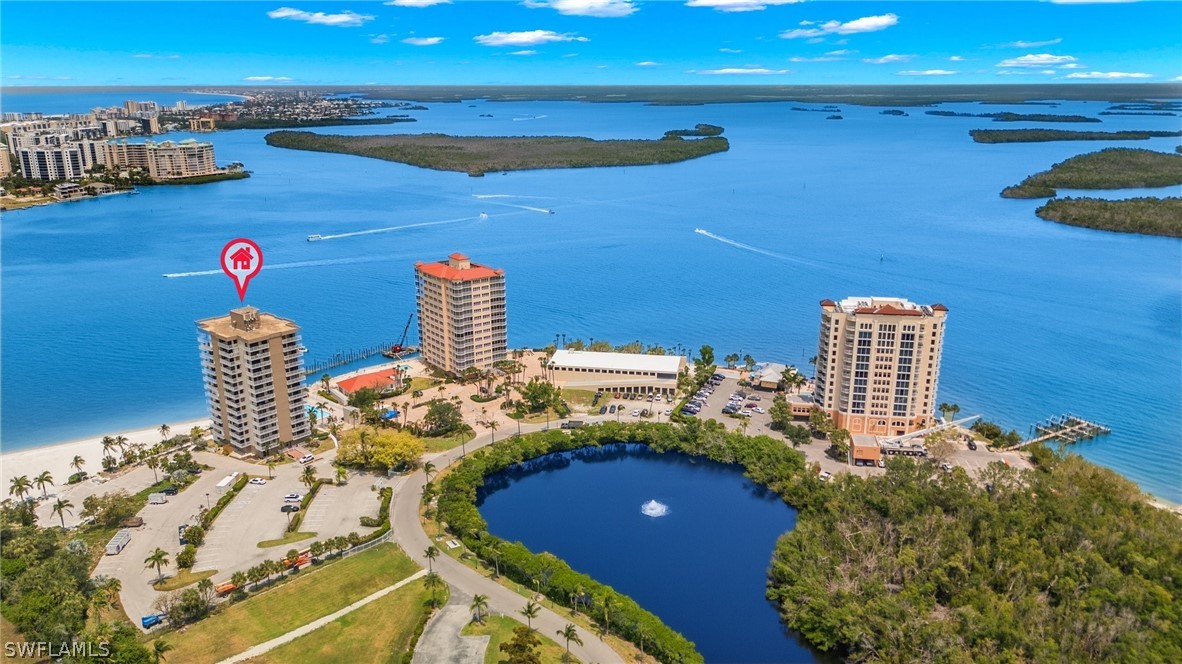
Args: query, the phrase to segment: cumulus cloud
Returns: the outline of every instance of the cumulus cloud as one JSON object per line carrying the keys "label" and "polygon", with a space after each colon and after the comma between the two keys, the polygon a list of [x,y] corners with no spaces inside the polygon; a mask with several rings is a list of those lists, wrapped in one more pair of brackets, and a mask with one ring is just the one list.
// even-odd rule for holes
{"label": "cumulus cloud", "polygon": [[1020,70],[1001,70],[996,73],[999,75],[1004,75],[1008,76],[1013,75],[1023,76],[1030,75],[1037,75],[1052,74],[1056,72],[1053,70],[1042,70],[1038,71],[1030,69]]}
{"label": "cumulus cloud", "polygon": [[956,62],[966,61],[964,60],[966,59],[961,56],[951,56],[950,58],[949,56],[949,61]]}
{"label": "cumulus cloud", "polygon": [[587,38],[573,33],[559,33],[548,30],[534,30],[530,31],[506,32],[494,32],[484,35],[480,35],[473,38],[476,42],[486,46],[531,46],[555,42],[570,42],[574,41],[583,42],[591,41]]}
{"label": "cumulus cloud", "polygon": [[441,43],[446,38],[440,37],[409,37],[402,40],[402,43],[415,46],[432,46]]}
{"label": "cumulus cloud", "polygon": [[791,70],[775,70],[759,67],[744,67],[742,68],[725,68],[692,72],[705,75],[767,75],[788,74]]}
{"label": "cumulus cloud", "polygon": [[832,34],[844,35],[869,32],[879,31],[898,24],[898,16],[892,13],[882,15],[862,17],[848,22],[842,22],[834,20],[823,22],[803,21],[799,24],[807,27],[790,30],[783,32],[779,36],[784,39],[807,38],[818,38]]}
{"label": "cumulus cloud", "polygon": [[1083,64],[1077,63],[1069,63],[1067,64],[1059,65],[1058,69],[1081,69],[1086,67]]}
{"label": "cumulus cloud", "polygon": [[1061,37],[1053,39],[1040,41],[1022,41],[1022,40],[1000,44],[999,47],[1026,48],[1035,48],[1039,47],[1059,44],[1063,41]]}
{"label": "cumulus cloud", "polygon": [[292,81],[292,77],[282,76],[247,76],[242,79],[243,81],[254,82],[277,82]]}
{"label": "cumulus cloud", "polygon": [[866,58],[862,59],[862,62],[872,64],[888,64],[892,63],[905,62],[909,61],[915,57],[914,55],[894,54],[890,54],[876,58]]}
{"label": "cumulus cloud", "polygon": [[536,55],[538,51],[530,49],[525,50],[520,50],[509,53],[509,55],[520,56],[529,56]]}
{"label": "cumulus cloud", "polygon": [[133,56],[134,58],[145,59],[179,59],[182,57],[177,54],[160,54],[140,53]]}
{"label": "cumulus cloud", "polygon": [[604,18],[626,17],[637,11],[637,7],[633,4],[632,0],[524,0],[523,5],[530,8],[551,8],[564,15],[585,16]]}
{"label": "cumulus cloud", "polygon": [[384,34],[377,34],[375,35],[370,35],[370,42],[374,44],[384,44],[388,42],[390,38],[390,35]]}
{"label": "cumulus cloud", "polygon": [[928,70],[905,70],[897,72],[898,75],[907,76],[944,76],[957,74],[960,72],[940,69],[930,69]]}
{"label": "cumulus cloud", "polygon": [[734,54],[738,54],[743,52],[741,49],[727,48],[724,47],[719,49],[720,52]]}
{"label": "cumulus cloud", "polygon": [[639,67],[654,67],[661,66],[662,63],[651,61],[642,61],[634,64]]}
{"label": "cumulus cloud", "polygon": [[832,56],[806,57],[795,56],[788,58],[790,62],[798,63],[821,62],[828,62],[845,60],[841,57]]}
{"label": "cumulus cloud", "polygon": [[391,0],[384,3],[384,5],[417,8],[423,8],[441,4],[451,4],[451,0]]}
{"label": "cumulus cloud", "polygon": [[1134,72],[1104,72],[1093,71],[1089,72],[1074,72],[1067,75],[1066,78],[1073,79],[1125,79],[1132,78],[1139,79],[1152,77],[1150,73]]}
{"label": "cumulus cloud", "polygon": [[52,77],[44,75],[12,75],[4,77],[13,80],[56,80],[60,81],[73,80],[71,76],[54,76]]}
{"label": "cumulus cloud", "polygon": [[842,49],[838,49],[840,50],[829,51],[825,53],[825,55],[832,56],[839,56],[850,55],[858,53],[858,50]]}
{"label": "cumulus cloud", "polygon": [[1016,67],[1041,67],[1066,64],[1075,62],[1077,58],[1067,55],[1061,56],[1043,53],[1044,54],[1029,54],[1015,58],[1006,59],[996,64],[997,67],[1011,68]]}
{"label": "cumulus cloud", "polygon": [[740,12],[761,11],[770,6],[790,4],[796,4],[805,0],[688,0],[685,4],[689,7],[700,7],[711,8],[723,12]]}
{"label": "cumulus cloud", "polygon": [[286,19],[304,22],[309,24],[324,25],[339,27],[358,27],[375,18],[371,15],[359,14],[352,11],[348,11],[332,14],[321,12],[309,12],[288,7],[281,8],[267,12],[267,16],[274,19]]}

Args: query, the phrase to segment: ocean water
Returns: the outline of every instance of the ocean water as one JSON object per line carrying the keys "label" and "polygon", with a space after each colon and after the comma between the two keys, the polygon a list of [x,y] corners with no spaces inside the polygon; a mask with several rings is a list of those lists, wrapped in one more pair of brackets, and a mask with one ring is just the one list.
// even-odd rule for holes
{"label": "ocean water", "polygon": [[[618,445],[540,458],[537,470],[502,473],[490,478],[479,508],[493,534],[511,541],[521,541],[535,552],[550,551],[579,571],[629,596],[693,642],[708,662],[762,663],[818,661],[812,652],[782,626],[774,605],[765,599],[768,563],[777,537],[795,526],[796,512],[776,496],[750,483],[738,468],[676,454],[657,454],[640,445]],[[654,499],[668,509],[663,517],[643,515],[640,506]]]}
{"label": "ocean water", "polygon": [[[706,122],[725,126],[731,151],[674,165],[532,171],[474,177],[355,157],[283,150],[264,144],[265,131],[221,132],[198,136],[215,144],[219,163],[242,161],[254,174],[249,180],[166,188],[6,213],[0,226],[3,253],[0,328],[3,337],[0,439],[8,450],[200,416],[203,406],[194,322],[239,305],[231,281],[217,269],[224,242],[245,235],[262,245],[268,267],[252,282],[246,302],[300,323],[312,359],[396,339],[414,305],[413,262],[441,259],[455,250],[507,271],[509,343],[544,346],[557,335],[713,348],[806,367],[816,348],[820,299],[859,295],[895,295],[951,308],[938,398],[1022,431],[1047,416],[1070,412],[1108,424],[1113,435],[1071,447],[1089,459],[1117,470],[1158,496],[1182,503],[1182,241],[1067,227],[1034,217],[1039,201],[1002,200],[999,190],[1068,157],[1116,144],[1171,152],[1178,140],[984,145],[971,142],[969,129],[1033,126],[923,115],[883,116],[879,108],[842,106],[842,122],[780,102],[678,107],[560,102],[431,104],[415,124],[319,129],[327,133],[420,133],[658,138],[665,130]],[[1178,117],[1105,116],[1095,129],[1179,129]],[[1055,112],[1093,115],[1108,106],[1102,102],[1065,102]],[[996,112],[1031,108],[947,103],[946,110]],[[307,234],[334,235],[373,231],[309,244]]]}

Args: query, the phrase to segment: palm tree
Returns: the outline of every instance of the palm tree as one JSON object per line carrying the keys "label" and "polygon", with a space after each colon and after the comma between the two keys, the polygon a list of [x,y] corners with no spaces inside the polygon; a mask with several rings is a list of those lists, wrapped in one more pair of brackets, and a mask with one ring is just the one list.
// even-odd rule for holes
{"label": "palm tree", "polygon": [[69,501],[58,497],[54,504],[51,514],[57,514],[61,520],[63,530],[65,528],[64,523],[64,512],[68,512],[72,515],[73,514],[71,509],[74,505]]}
{"label": "palm tree", "polygon": [[336,478],[338,484],[343,484],[347,476],[347,469],[343,466],[338,465],[336,469]]}
{"label": "palm tree", "polygon": [[612,603],[613,603],[610,595],[605,595],[603,600],[604,626],[604,631],[605,635],[610,635],[610,621],[609,610]]}
{"label": "palm tree", "polygon": [[26,475],[22,475],[17,477],[12,478],[9,491],[10,495],[15,494],[20,501],[32,490],[32,483]]}
{"label": "palm tree", "polygon": [[157,583],[162,582],[163,578],[162,569],[170,563],[169,554],[158,546],[149,557],[145,559],[145,568],[156,567],[159,577]]}
{"label": "palm tree", "polygon": [[540,606],[530,600],[521,611],[522,615],[527,618],[527,627],[532,631],[532,619],[538,617],[540,614]]}
{"label": "palm tree", "polygon": [[433,475],[435,475],[437,472],[436,466],[431,462],[424,462],[423,469],[427,482],[430,482]]}
{"label": "palm tree", "polygon": [[81,473],[82,469],[86,462],[84,458],[80,455],[75,455],[73,459],[69,465],[77,471],[75,472]]}
{"label": "palm tree", "polygon": [[442,587],[444,583],[440,576],[432,572],[430,572],[424,579],[426,587],[431,590],[431,599],[432,607],[437,608],[438,605],[436,595],[436,591]]}
{"label": "palm tree", "polygon": [[429,565],[429,573],[433,571],[433,560],[439,556],[440,552],[438,548],[432,545],[425,550],[424,555],[428,559]]}
{"label": "palm tree", "polygon": [[273,456],[267,458],[266,466],[268,470],[269,479],[273,479],[273,471],[277,464]]}
{"label": "palm tree", "polygon": [[313,466],[309,465],[305,466],[301,478],[301,482],[307,485],[310,490],[316,481],[316,472]]}
{"label": "palm tree", "polygon": [[491,443],[495,443],[495,431],[499,428],[499,424],[494,420],[490,420],[485,423],[487,427],[490,431],[491,439]]}
{"label": "palm tree", "polygon": [[201,441],[204,437],[205,431],[203,427],[199,426],[195,426],[190,429],[189,436],[192,442],[196,443]]}
{"label": "palm tree", "polygon": [[158,430],[163,440],[167,440],[171,431],[171,427],[167,424],[162,424]]}
{"label": "palm tree", "polygon": [[495,543],[488,547],[488,553],[491,558],[493,558],[495,575],[499,578],[499,561],[502,554],[499,543]]}
{"label": "palm tree", "polygon": [[156,472],[160,465],[160,457],[153,456],[148,458],[145,462],[146,466],[153,470],[154,476],[154,483],[159,483],[157,472]]}
{"label": "palm tree", "polygon": [[121,454],[122,455],[129,442],[127,438],[123,435],[119,435],[113,439],[116,446],[119,447]]}
{"label": "palm tree", "polygon": [[101,440],[101,445],[102,443],[104,458],[111,458],[111,451],[118,446],[114,438],[110,436],[104,436]]}
{"label": "palm tree", "polygon": [[154,664],[160,664],[161,661],[166,661],[164,654],[172,650],[173,647],[161,639],[154,641],[152,653],[154,657]]}
{"label": "palm tree", "polygon": [[44,471],[35,478],[34,478],[33,483],[43,492],[43,499],[48,497],[45,489],[46,485],[54,485],[51,473],[48,471]]}
{"label": "palm tree", "polygon": [[320,381],[322,384],[324,390],[328,391],[330,386],[331,376],[326,373],[321,376]]}
{"label": "palm tree", "polygon": [[237,589],[243,589],[248,580],[247,574],[241,570],[232,574],[230,581]]}
{"label": "palm tree", "polygon": [[410,402],[405,402],[405,400],[402,404],[403,425],[405,428],[407,421],[408,415],[410,407]]}
{"label": "palm tree", "polygon": [[487,612],[488,608],[488,596],[481,594],[476,594],[473,598],[469,608],[474,614],[476,621],[482,624],[484,623],[484,616]]}
{"label": "palm tree", "polygon": [[576,626],[572,624],[567,624],[565,628],[556,632],[559,636],[565,639],[566,643],[566,652],[569,656],[570,648],[570,644],[572,641],[580,646],[584,645],[581,639],[577,632]]}

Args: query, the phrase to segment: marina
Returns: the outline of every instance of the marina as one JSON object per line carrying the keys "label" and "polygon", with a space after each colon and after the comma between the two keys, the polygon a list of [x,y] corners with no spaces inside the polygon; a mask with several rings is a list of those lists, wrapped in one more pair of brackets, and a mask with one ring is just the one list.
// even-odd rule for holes
{"label": "marina", "polygon": [[1020,449],[1032,444],[1054,441],[1064,444],[1070,444],[1110,434],[1112,429],[1104,425],[1092,422],[1077,416],[1069,414],[1059,415],[1030,426],[1031,437],[1008,449]]}

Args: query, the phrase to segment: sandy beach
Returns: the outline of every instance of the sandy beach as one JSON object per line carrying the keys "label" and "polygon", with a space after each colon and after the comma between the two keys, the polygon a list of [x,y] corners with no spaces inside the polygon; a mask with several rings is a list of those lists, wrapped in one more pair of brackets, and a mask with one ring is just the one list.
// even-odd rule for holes
{"label": "sandy beach", "polygon": [[[82,468],[93,476],[102,469],[101,461],[103,454],[101,442],[103,435],[85,439],[0,454],[0,480],[6,494],[11,479],[21,475],[26,475],[32,478],[46,470],[52,474],[56,487],[63,487],[69,476],[76,471],[69,464],[77,454],[87,461]],[[153,427],[107,434],[114,436],[123,435],[132,443],[154,444],[160,441],[159,425]],[[187,433],[195,426],[209,427],[208,417],[203,419],[169,424],[173,435]]]}

